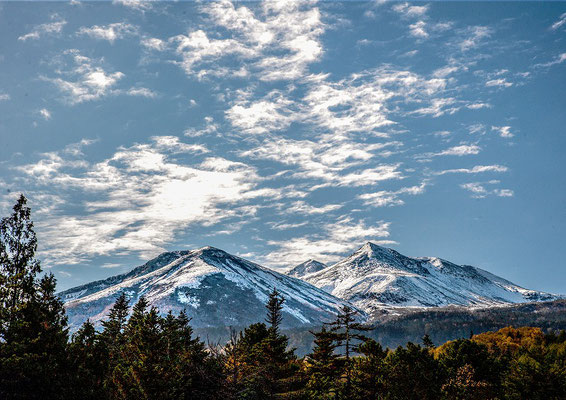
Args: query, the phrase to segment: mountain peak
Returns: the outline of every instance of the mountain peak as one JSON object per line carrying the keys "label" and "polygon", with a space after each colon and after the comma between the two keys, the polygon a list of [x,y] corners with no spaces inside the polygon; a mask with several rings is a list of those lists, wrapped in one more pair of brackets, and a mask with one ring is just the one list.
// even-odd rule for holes
{"label": "mountain peak", "polygon": [[477,307],[509,304],[537,300],[554,300],[556,296],[522,288],[494,275],[474,267],[455,264],[439,258],[413,258],[405,256],[392,249],[382,247],[371,242],[367,242],[350,256],[328,268],[321,271],[304,277],[306,281],[352,303],[356,306],[370,313],[384,308],[433,307],[456,305]]}
{"label": "mountain peak", "polygon": [[324,264],[314,259],[310,259],[296,266],[286,273],[287,275],[298,278],[301,278],[309,274],[318,272],[328,267]]}
{"label": "mountain peak", "polygon": [[257,316],[263,314],[269,294],[275,286],[286,300],[282,311],[285,315],[283,323],[285,327],[294,327],[316,325],[332,320],[340,308],[347,303],[310,284],[289,277],[211,246],[206,246],[195,250],[165,253],[126,274],[119,275],[59,293],[60,298],[64,300],[70,326],[75,329],[88,318],[97,323],[103,319],[119,293],[126,293],[132,304],[142,296],[164,313],[168,311],[179,312],[185,309],[195,328],[238,326],[246,326],[257,321]]}

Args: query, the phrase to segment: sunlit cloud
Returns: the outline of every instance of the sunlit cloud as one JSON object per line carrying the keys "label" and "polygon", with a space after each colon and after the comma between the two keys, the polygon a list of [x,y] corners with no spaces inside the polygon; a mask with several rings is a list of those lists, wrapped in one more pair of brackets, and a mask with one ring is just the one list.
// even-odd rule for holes
{"label": "sunlit cloud", "polygon": [[67,69],[59,71],[60,76],[55,78],[43,77],[43,79],[52,83],[65,95],[65,99],[71,104],[75,104],[99,99],[111,93],[113,88],[119,80],[125,76],[121,71],[109,72],[103,69],[101,65],[101,60],[94,60],[81,54],[78,50],[72,49],[64,52],[63,58],[68,64]]}

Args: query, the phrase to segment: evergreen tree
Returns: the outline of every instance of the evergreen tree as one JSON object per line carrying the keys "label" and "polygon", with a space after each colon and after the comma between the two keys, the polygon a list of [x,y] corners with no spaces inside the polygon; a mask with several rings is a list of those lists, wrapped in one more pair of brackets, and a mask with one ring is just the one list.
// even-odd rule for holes
{"label": "evergreen tree", "polygon": [[385,367],[384,363],[387,352],[379,343],[372,339],[368,339],[358,346],[358,351],[361,356],[355,359],[353,375],[353,399],[362,400],[374,400],[381,399],[385,391]]}
{"label": "evergreen tree", "polygon": [[33,300],[36,290],[36,275],[41,272],[40,262],[34,258],[37,247],[37,240],[31,217],[31,210],[27,205],[27,199],[22,194],[13,208],[13,214],[0,220],[0,337],[2,341],[9,342],[13,340],[14,326],[21,318],[24,307]]}
{"label": "evergreen tree", "polygon": [[96,400],[108,398],[103,387],[104,380],[106,372],[106,362],[105,355],[102,344],[93,324],[88,319],[73,336],[72,340],[69,347],[70,369],[74,374],[70,398],[89,400]]}
{"label": "evergreen tree", "polygon": [[366,341],[367,337],[360,333],[372,329],[356,321],[357,311],[346,305],[344,305],[337,316],[335,321],[329,324],[337,342],[337,347],[344,347],[344,366],[345,382],[341,396],[346,399],[350,399],[352,392],[352,356],[357,350],[360,342]]}
{"label": "evergreen tree", "polygon": [[428,334],[425,334],[422,339],[422,343],[425,348],[430,349],[434,349],[434,347],[435,347],[433,342]]}
{"label": "evergreen tree", "polygon": [[306,390],[307,397],[312,400],[320,400],[333,399],[336,394],[336,381],[342,372],[342,363],[335,351],[337,345],[335,342],[336,336],[334,332],[328,331],[324,325],[319,332],[311,332],[314,336],[314,343],[315,345],[311,354],[307,355],[306,359],[308,379]]}
{"label": "evergreen tree", "polygon": [[22,194],[13,209],[13,215],[0,220],[0,399],[56,399],[65,398],[69,382],[66,351],[68,335],[66,325],[67,321],[62,303],[55,295],[55,278],[50,273],[39,280],[37,276],[41,271],[40,263],[35,258],[37,242],[31,219],[31,211],[27,204],[27,200]]}
{"label": "evergreen tree", "polygon": [[409,342],[405,348],[399,346],[395,351],[389,352],[385,360],[385,365],[387,377],[386,394],[386,399],[399,400],[413,399],[426,400],[435,400],[440,398],[442,378],[439,364],[433,357],[429,350],[420,346]]}
{"label": "evergreen tree", "polygon": [[275,337],[279,335],[279,327],[282,321],[282,316],[281,312],[283,308],[284,299],[277,290],[275,287],[270,294],[268,301],[266,305],[267,310],[267,314],[266,321],[270,329],[270,333]]}

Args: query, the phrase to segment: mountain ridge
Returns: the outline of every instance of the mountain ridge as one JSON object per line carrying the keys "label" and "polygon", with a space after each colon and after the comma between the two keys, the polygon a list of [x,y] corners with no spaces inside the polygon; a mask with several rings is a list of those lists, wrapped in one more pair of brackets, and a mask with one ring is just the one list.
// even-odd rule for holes
{"label": "mountain ridge", "polygon": [[424,308],[454,305],[473,307],[485,307],[534,301],[549,301],[559,299],[563,296],[526,289],[480,268],[467,265],[458,265],[437,257],[422,257],[414,258],[405,256],[395,250],[379,246],[368,242],[349,256],[326,269],[303,276],[304,280],[331,293],[337,297],[341,298],[370,313],[385,309],[394,310],[398,308]]}
{"label": "mountain ridge", "polygon": [[285,316],[283,327],[318,325],[333,319],[340,308],[347,303],[304,281],[282,274],[213,247],[209,246],[194,250],[164,253],[127,273],[66,290],[58,294],[65,303],[71,326],[75,328],[89,318],[96,323],[104,319],[119,293],[126,293],[131,303],[136,302],[143,295],[151,306],[156,306],[161,312],[186,310],[194,327],[235,326],[244,326],[263,320],[265,312],[265,303],[271,290],[275,287],[286,299],[283,310]]}

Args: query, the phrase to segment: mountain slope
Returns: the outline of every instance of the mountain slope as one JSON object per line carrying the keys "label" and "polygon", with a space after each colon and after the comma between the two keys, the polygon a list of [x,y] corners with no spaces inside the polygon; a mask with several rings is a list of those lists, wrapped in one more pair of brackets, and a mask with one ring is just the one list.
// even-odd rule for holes
{"label": "mountain slope", "polygon": [[76,328],[89,317],[94,323],[104,319],[119,293],[125,292],[131,300],[130,304],[134,304],[141,295],[145,296],[151,305],[158,307],[161,312],[186,310],[188,315],[192,318],[191,325],[196,328],[236,326],[243,326],[262,321],[265,316],[265,303],[269,293],[275,286],[286,299],[283,310],[283,328],[318,325],[333,318],[336,312],[345,302],[303,281],[281,274],[212,247],[206,247],[198,250],[165,253],[128,273],[67,290],[59,294],[65,304],[71,328]]}
{"label": "mountain slope", "polygon": [[312,259],[307,261],[300,264],[296,266],[286,273],[286,275],[291,276],[297,278],[301,278],[306,275],[317,272],[328,267],[324,264]]}
{"label": "mountain slope", "polygon": [[410,258],[390,249],[367,243],[350,256],[334,265],[323,270],[303,276],[304,280],[338,297],[348,301],[368,313],[374,313],[387,309],[438,307],[453,305],[480,307],[494,306],[535,301],[548,301],[560,298],[556,295],[525,289],[479,268],[464,265],[460,266],[438,258]]}

